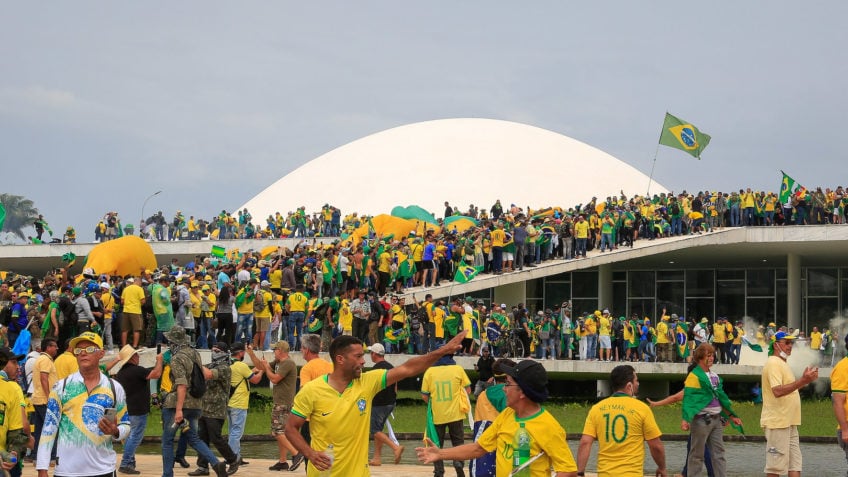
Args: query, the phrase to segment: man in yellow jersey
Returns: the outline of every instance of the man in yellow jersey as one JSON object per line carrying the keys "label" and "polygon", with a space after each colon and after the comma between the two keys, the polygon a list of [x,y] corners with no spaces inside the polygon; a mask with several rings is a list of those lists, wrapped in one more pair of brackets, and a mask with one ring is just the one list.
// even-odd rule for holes
{"label": "man in yellow jersey", "polygon": [[660,438],[662,434],[648,405],[637,399],[639,381],[635,369],[629,365],[618,365],[610,372],[610,386],[614,394],[594,405],[587,416],[579,446],[577,460],[578,476],[584,475],[594,441],[598,440],[599,444],[597,473],[599,477],[642,477],[645,457],[644,444],[646,440],[653,459],[657,466],[656,476],[667,476],[664,447]]}
{"label": "man in yellow jersey", "polygon": [[503,273],[503,249],[505,244],[506,238],[502,222],[498,221],[495,226],[495,228],[491,233],[493,261],[493,272],[498,275]]}
{"label": "man in yellow jersey", "polygon": [[577,220],[574,224],[574,231],[576,242],[575,257],[586,257],[587,242],[589,234],[589,223],[585,220],[583,215],[579,215]]}
{"label": "man in yellow jersey", "polygon": [[763,401],[760,424],[764,431],[767,445],[765,472],[767,476],[776,476],[788,473],[789,477],[797,477],[801,475],[802,467],[802,454],[800,448],[798,429],[801,423],[801,403],[799,390],[818,379],[818,367],[805,367],[802,377],[796,380],[794,373],[786,361],[792,352],[796,337],[783,331],[778,331],[774,336],[768,359],[763,367],[761,383]]}
{"label": "man in yellow jersey", "polygon": [[427,463],[450,459],[475,459],[483,456],[488,452],[496,451],[496,476],[507,477],[514,473],[515,436],[522,428],[530,435],[530,453],[529,476],[534,477],[549,477],[552,469],[557,477],[573,477],[577,475],[577,467],[566,441],[566,431],[541,404],[548,398],[546,371],[541,364],[532,360],[523,360],[513,367],[501,365],[506,377],[503,388],[507,407],[499,413],[492,424],[483,433],[477,442],[447,449],[440,449],[427,439],[427,447],[415,448],[420,462]]}
{"label": "man in yellow jersey", "polygon": [[128,344],[128,334],[132,331],[132,344],[133,348],[138,348],[140,338],[144,325],[142,315],[142,306],[145,302],[145,296],[144,291],[139,285],[135,284],[135,280],[132,276],[125,279],[126,285],[121,295],[122,312],[121,333],[121,346]]}
{"label": "man in yellow jersey", "polygon": [[846,393],[848,393],[848,356],[838,362],[831,372],[831,384],[833,411],[838,425],[836,434],[837,438],[837,442],[841,449],[845,452],[846,460],[848,460],[848,400],[846,400]]}
{"label": "man in yellow jersey", "polygon": [[55,358],[54,363],[56,371],[56,380],[61,380],[70,375],[78,371],[79,368],[77,360],[73,353],[73,350],[70,346],[70,339],[65,342],[65,351]]}
{"label": "man in yellow jersey", "polygon": [[[421,393],[431,412],[437,439],[440,444],[444,444],[445,431],[448,430],[453,447],[464,445],[463,421],[471,407],[468,395],[470,391],[470,381],[464,369],[456,363],[451,355],[446,355],[425,372],[422,382]],[[434,461],[434,477],[443,477],[445,473],[444,465],[441,460]],[[462,460],[454,460],[453,465],[458,477],[464,477]]]}
{"label": "man in yellow jersey", "polygon": [[[316,477],[319,473],[331,467],[332,477],[364,477],[370,475],[368,463],[368,435],[370,428],[371,400],[377,392],[403,379],[421,374],[443,356],[459,351],[466,332],[462,332],[443,347],[428,354],[411,358],[401,365],[389,370],[374,370],[363,373],[365,351],[363,343],[355,337],[343,335],[338,337],[332,342],[329,352],[334,367],[333,372],[306,384],[296,396],[291,415],[287,422],[286,435],[298,450],[308,458],[307,477]],[[312,440],[311,447],[300,434],[300,430],[307,417],[310,421]]]}
{"label": "man in yellow jersey", "polygon": [[243,435],[249,406],[250,390],[250,384],[258,385],[264,375],[264,369],[256,366],[256,363],[252,369],[243,361],[246,351],[244,342],[233,342],[231,349],[231,357],[233,361],[231,365],[231,394],[228,404],[228,444],[235,454],[239,456],[239,465],[245,465],[249,464],[242,459],[240,451],[240,441]]}
{"label": "man in yellow jersey", "polygon": [[16,379],[20,370],[17,360],[24,356],[17,356],[4,346],[0,351],[0,368],[6,375],[0,377],[0,405],[3,417],[0,421],[0,451],[17,453],[18,463],[8,462],[5,458],[2,462],[2,469],[6,476],[20,477],[23,468],[21,464],[23,457],[23,453],[26,447],[32,447],[33,442],[28,423],[25,418],[26,414],[26,403],[22,389],[17,383]]}
{"label": "man in yellow jersey", "polygon": [[308,303],[308,299],[303,290],[303,283],[298,283],[295,289],[295,293],[290,294],[286,300],[285,309],[289,313],[288,322],[288,333],[287,340],[291,349],[295,348],[295,336],[302,336],[304,327],[305,313]]}

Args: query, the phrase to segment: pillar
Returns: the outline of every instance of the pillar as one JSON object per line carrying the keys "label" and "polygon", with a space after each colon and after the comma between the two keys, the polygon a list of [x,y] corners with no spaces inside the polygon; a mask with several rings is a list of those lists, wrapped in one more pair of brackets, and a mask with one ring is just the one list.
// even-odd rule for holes
{"label": "pillar", "polygon": [[499,304],[502,303],[507,304],[508,307],[522,303],[526,303],[526,285],[524,281],[518,281],[520,282],[510,283],[495,287],[493,295],[494,301]]}
{"label": "pillar", "polygon": [[608,379],[597,380],[597,397],[602,398],[610,396],[611,394],[610,384]]}
{"label": "pillar", "polygon": [[613,295],[612,272],[612,266],[609,264],[605,264],[598,267],[598,309],[608,308],[613,309]]}
{"label": "pillar", "polygon": [[787,256],[787,322],[789,329],[802,328],[801,317],[801,304],[802,300],[801,279],[801,261],[799,255],[790,252]]}

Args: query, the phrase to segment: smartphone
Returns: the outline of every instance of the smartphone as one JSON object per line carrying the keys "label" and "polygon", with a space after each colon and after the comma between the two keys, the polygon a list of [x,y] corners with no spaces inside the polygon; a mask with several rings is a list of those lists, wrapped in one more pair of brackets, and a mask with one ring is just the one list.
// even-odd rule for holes
{"label": "smartphone", "polygon": [[116,423],[116,410],[117,409],[109,407],[111,408],[105,408],[104,411],[104,417],[108,420],[113,423]]}

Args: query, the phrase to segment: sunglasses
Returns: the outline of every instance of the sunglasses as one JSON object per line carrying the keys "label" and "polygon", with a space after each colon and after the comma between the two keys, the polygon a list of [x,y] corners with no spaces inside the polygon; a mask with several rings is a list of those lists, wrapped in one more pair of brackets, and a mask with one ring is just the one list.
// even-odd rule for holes
{"label": "sunglasses", "polygon": [[75,348],[73,351],[74,355],[79,355],[83,353],[84,352],[87,354],[93,354],[98,351],[100,350],[100,348],[96,346],[87,346],[89,347],[81,348]]}

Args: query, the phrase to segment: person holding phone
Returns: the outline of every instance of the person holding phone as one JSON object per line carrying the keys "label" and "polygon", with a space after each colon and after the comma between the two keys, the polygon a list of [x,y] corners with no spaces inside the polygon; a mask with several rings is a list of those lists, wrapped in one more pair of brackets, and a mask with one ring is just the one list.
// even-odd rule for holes
{"label": "person holding phone", "polygon": [[[69,348],[77,359],[79,370],[55,384],[48,399],[46,419],[39,444],[36,465],[38,477],[47,477],[53,445],[57,441],[57,461],[55,469],[55,475],[113,475],[116,469],[116,453],[113,447],[114,440],[125,440],[129,433],[130,425],[124,389],[121,384],[100,372],[99,363],[104,354],[102,338],[97,333],[85,332],[71,340]],[[115,409],[107,414],[105,409]]]}

